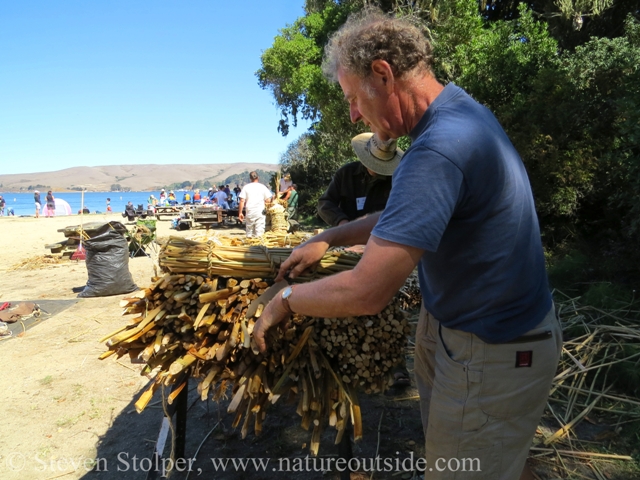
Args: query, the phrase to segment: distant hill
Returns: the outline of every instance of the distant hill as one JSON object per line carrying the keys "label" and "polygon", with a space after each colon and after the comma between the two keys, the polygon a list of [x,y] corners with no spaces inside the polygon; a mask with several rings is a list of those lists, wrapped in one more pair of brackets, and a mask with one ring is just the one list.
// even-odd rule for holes
{"label": "distant hill", "polygon": [[[155,164],[84,167],[75,167],[57,171],[23,174],[0,175],[0,191],[11,192],[29,191],[35,189],[43,190],[49,188],[55,191],[79,190],[83,187],[90,191],[111,191],[113,185],[119,185],[124,189],[135,191],[155,190],[164,186],[188,181],[192,182],[208,180],[213,184],[223,183],[228,178],[253,170],[261,170],[274,173],[280,169],[278,165],[262,163],[230,163],[228,164],[200,164],[188,165],[182,164],[160,165]],[[261,179],[265,184],[268,179]]]}

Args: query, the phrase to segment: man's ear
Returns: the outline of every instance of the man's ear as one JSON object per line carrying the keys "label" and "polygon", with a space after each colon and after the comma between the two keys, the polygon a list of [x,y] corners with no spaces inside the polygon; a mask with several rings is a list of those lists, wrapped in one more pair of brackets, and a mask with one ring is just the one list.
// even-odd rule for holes
{"label": "man's ear", "polygon": [[386,60],[376,59],[371,63],[372,76],[376,84],[382,86],[390,94],[393,90],[395,79],[390,65]]}

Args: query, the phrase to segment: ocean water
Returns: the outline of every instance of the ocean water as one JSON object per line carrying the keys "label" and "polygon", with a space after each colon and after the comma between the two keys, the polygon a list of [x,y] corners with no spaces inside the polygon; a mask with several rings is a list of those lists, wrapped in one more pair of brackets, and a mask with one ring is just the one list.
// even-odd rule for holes
{"label": "ocean water", "polygon": [[[111,207],[113,212],[123,212],[127,203],[131,201],[134,206],[142,203],[146,209],[147,204],[147,200],[152,193],[157,198],[159,198],[160,191],[148,191],[144,192],[84,192],[84,205],[89,209],[91,213],[102,212],[106,212],[106,199],[111,198]],[[35,206],[33,196],[33,192],[29,193],[18,193],[4,192],[0,191],[0,195],[6,200],[5,216],[9,208],[13,209],[16,216],[33,216],[35,213]],[[59,192],[53,192],[54,197],[62,199],[69,203],[69,204],[74,215],[81,209],[81,192]],[[176,191],[176,199],[181,203],[184,192]],[[47,192],[40,192],[42,204],[46,203],[45,198]],[[189,192],[192,197],[194,192]]]}

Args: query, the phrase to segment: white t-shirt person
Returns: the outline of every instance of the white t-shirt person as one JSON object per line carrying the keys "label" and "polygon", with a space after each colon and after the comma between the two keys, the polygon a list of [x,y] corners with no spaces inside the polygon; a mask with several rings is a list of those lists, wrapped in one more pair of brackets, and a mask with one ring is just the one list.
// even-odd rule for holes
{"label": "white t-shirt person", "polygon": [[243,213],[243,208],[246,208],[246,233],[247,237],[258,237],[264,234],[266,217],[263,213],[265,206],[265,202],[271,199],[272,195],[271,191],[264,185],[258,182],[258,176],[256,172],[251,172],[250,175],[251,182],[243,187],[239,195],[239,212],[238,217],[240,221],[244,221],[245,217]]}

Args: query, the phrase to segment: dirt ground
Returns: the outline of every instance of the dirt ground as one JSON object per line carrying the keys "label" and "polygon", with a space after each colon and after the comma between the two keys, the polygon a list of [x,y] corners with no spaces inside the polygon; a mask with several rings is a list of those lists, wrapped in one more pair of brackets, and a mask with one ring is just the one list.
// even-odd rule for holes
{"label": "dirt ground", "polygon": [[[2,402],[0,429],[0,479],[144,479],[153,464],[151,459],[163,418],[162,401],[163,392],[159,391],[143,414],[136,414],[133,404],[149,380],[140,374],[141,366],[131,364],[127,358],[99,360],[98,356],[106,349],[98,340],[129,321],[122,316],[118,303],[125,295],[79,299],[71,289],[85,285],[88,276],[84,262],[68,262],[31,268],[14,268],[23,261],[49,253],[43,246],[64,239],[58,229],[79,223],[77,217],[41,218],[4,218],[0,219],[2,245],[0,252],[0,302],[36,301],[47,311],[36,324],[10,339],[0,341],[0,387]],[[334,444],[335,431],[329,427],[323,434],[319,460],[307,459],[310,433],[302,429],[294,406],[279,402],[269,411],[260,437],[249,436],[243,440],[239,431],[231,428],[232,418],[225,413],[228,400],[200,402],[193,381],[189,388],[186,457],[191,460],[191,474],[183,464],[182,471],[173,473],[170,478],[263,479],[282,478],[282,469],[290,468],[286,478],[313,479],[339,479],[339,473],[321,471],[331,461],[336,462],[339,448]],[[363,441],[353,445],[353,456],[362,459],[380,457],[392,463],[392,471],[374,473],[374,479],[402,479],[415,478],[409,464],[425,455],[416,389],[412,387],[375,396],[361,396],[364,430]],[[153,273],[153,260],[147,256],[130,259],[129,268],[138,286],[146,286]],[[169,229],[170,221],[158,222],[158,236],[193,235],[194,231],[178,232]],[[533,463],[539,479],[559,478],[553,471]],[[90,221],[123,220],[120,216],[92,215]],[[369,474],[352,474],[352,478],[371,478]],[[408,368],[412,371],[411,354],[408,350]],[[169,455],[171,443],[169,438],[164,456]],[[229,462],[223,472],[221,466],[225,459]],[[622,475],[607,478],[635,478]],[[598,478],[582,475],[578,478]]]}

